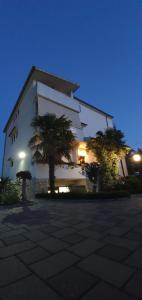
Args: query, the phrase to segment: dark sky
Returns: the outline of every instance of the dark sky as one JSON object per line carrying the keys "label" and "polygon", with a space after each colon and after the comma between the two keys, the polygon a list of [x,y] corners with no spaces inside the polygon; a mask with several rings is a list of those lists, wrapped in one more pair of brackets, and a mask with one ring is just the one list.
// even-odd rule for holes
{"label": "dark sky", "polygon": [[42,68],[50,72],[79,83],[81,87],[77,94],[78,96],[96,106],[114,115],[116,126],[124,132],[128,144],[135,148],[142,147],[142,140],[141,136],[142,128],[142,0],[22,0],[0,0],[0,101],[1,105],[0,116],[0,137],[1,141],[0,156],[0,164],[2,160],[3,146],[4,140],[2,130],[14,104],[17,98],[21,88],[32,65]]}

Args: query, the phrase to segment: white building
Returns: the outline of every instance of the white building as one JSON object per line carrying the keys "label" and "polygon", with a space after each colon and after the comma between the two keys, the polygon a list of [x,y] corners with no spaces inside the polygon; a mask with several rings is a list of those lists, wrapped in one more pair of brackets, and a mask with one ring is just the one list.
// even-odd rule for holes
{"label": "white building", "polygon": [[[58,117],[64,114],[69,119],[72,121],[72,129],[76,136],[77,145],[72,154],[73,161],[77,163],[75,168],[68,167],[67,165],[60,166],[56,166],[55,176],[56,180],[56,185],[59,189],[59,191],[65,191],[71,186],[87,186],[86,176],[82,173],[82,168],[79,164],[82,159],[86,162],[90,162],[94,159],[91,154],[87,153],[85,147],[85,140],[89,137],[94,137],[98,130],[104,131],[107,127],[113,127],[112,116],[101,110],[81,100],[74,95],[75,91],[79,88],[79,85],[53,75],[33,67],[30,72],[12,112],[4,129],[5,137],[5,141],[3,165],[2,176],[6,177],[7,176],[14,180],[18,171],[25,170],[29,170],[32,175],[35,192],[40,191],[47,191],[48,185],[48,165],[32,163],[32,153],[28,146],[28,142],[33,135],[33,129],[31,126],[31,122],[34,117],[38,115],[44,115],[48,113],[55,113]],[[124,160],[120,172],[123,174],[127,175],[127,171]]]}

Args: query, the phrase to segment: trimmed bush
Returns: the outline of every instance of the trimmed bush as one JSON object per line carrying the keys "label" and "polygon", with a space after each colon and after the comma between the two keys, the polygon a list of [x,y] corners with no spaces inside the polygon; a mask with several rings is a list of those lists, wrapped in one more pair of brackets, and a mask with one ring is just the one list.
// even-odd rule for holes
{"label": "trimmed bush", "polygon": [[34,196],[37,198],[48,199],[55,199],[60,200],[64,199],[81,200],[95,200],[101,199],[99,200],[110,199],[116,199],[124,197],[130,197],[130,193],[126,191],[111,191],[113,192],[109,192],[91,193],[60,193],[52,195],[47,193],[38,193]]}
{"label": "trimmed bush", "polygon": [[19,202],[19,198],[17,194],[17,192],[13,191],[9,191],[5,192],[1,195],[0,200],[0,204],[14,204],[18,202]]}
{"label": "trimmed bush", "polygon": [[18,183],[17,182],[13,183],[14,182],[9,182],[6,187],[6,190],[1,193],[0,196],[0,204],[4,205],[5,204],[14,204],[18,202],[19,202],[20,198],[20,187]]}
{"label": "trimmed bush", "polygon": [[138,193],[142,193],[142,177],[140,176],[136,176],[130,175],[132,176],[128,176],[119,180],[117,184],[115,185],[115,189],[117,190],[121,190],[130,191],[128,192],[136,194]]}

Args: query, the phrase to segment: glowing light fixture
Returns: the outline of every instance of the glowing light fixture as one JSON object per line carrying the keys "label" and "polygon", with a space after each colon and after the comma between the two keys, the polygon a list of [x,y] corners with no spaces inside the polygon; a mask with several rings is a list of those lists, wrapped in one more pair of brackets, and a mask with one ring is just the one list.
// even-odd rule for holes
{"label": "glowing light fixture", "polygon": [[85,158],[86,154],[86,150],[83,148],[79,148],[78,151],[78,155],[80,156],[84,156]]}
{"label": "glowing light fixture", "polygon": [[22,151],[21,153],[20,151],[18,155],[20,159],[24,159],[26,157],[26,153]]}
{"label": "glowing light fixture", "polygon": [[141,159],[141,158],[140,154],[135,154],[133,155],[133,159],[135,162],[139,162]]}

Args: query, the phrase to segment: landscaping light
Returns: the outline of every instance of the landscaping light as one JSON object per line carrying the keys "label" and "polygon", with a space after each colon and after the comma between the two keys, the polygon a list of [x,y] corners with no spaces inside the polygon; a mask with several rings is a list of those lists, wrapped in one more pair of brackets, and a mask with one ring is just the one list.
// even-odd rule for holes
{"label": "landscaping light", "polygon": [[20,159],[24,159],[26,157],[26,153],[24,152],[19,152],[18,156],[19,156]]}
{"label": "landscaping light", "polygon": [[141,158],[140,154],[135,154],[133,155],[133,159],[135,162],[139,162],[141,159]]}

